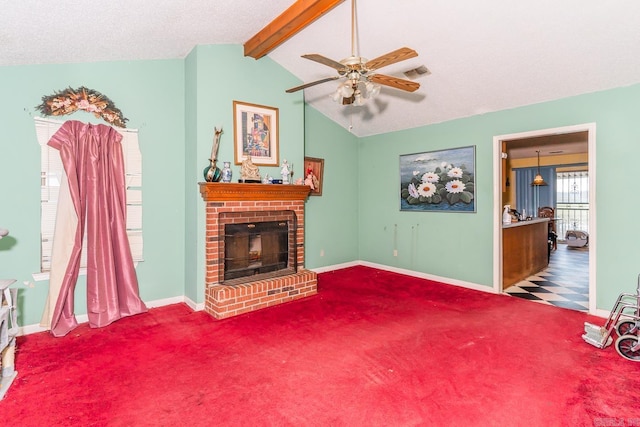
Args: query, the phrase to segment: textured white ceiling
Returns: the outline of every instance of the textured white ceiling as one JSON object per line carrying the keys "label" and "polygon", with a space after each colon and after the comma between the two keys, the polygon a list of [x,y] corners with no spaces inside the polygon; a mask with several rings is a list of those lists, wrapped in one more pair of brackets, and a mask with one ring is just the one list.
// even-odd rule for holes
{"label": "textured white ceiling", "polygon": [[[432,74],[417,79],[422,88],[413,93],[384,88],[379,96],[362,107],[342,106],[329,99],[337,83],[330,82],[304,90],[306,101],[341,126],[360,136],[384,133],[616,87],[640,83],[640,0],[539,0],[535,2],[458,0],[401,0],[397,1],[359,0],[358,5],[358,36],[361,55],[370,59],[404,46],[414,48],[420,56],[379,70],[383,73],[403,77],[402,72],[420,65],[428,66]],[[105,2],[78,0],[43,1],[39,0],[0,0],[0,66],[27,64],[66,63],[146,59],[183,58],[197,44],[242,44],[292,4],[294,0],[182,0],[112,0]],[[351,55],[350,4],[347,0],[275,50],[268,56],[305,82],[335,75],[333,69],[299,57],[307,53],[318,53],[338,61]]]}

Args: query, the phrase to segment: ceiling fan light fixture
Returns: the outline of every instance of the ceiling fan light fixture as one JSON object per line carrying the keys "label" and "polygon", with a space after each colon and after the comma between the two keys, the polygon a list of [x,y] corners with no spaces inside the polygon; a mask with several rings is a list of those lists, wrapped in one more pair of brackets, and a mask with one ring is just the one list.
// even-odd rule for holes
{"label": "ceiling fan light fixture", "polygon": [[380,92],[380,85],[367,81],[365,85],[366,94],[365,95],[367,98],[371,98],[377,96]]}
{"label": "ceiling fan light fixture", "polygon": [[364,99],[360,90],[356,90],[354,94],[354,98],[353,105],[357,106],[361,106],[364,105]]}
{"label": "ceiling fan light fixture", "polygon": [[[315,53],[302,55],[302,57],[324,65],[334,69],[338,75],[324,78],[297,86],[286,90],[286,93],[291,93],[333,80],[346,79],[343,83],[339,84],[331,97],[335,102],[339,102],[343,105],[361,106],[370,98],[376,97],[380,93],[381,85],[409,92],[415,92],[421,85],[417,83],[388,75],[378,74],[377,70],[383,67],[418,56],[417,52],[407,47],[400,48],[370,60],[360,55],[357,44],[356,29],[357,25],[356,18],[356,0],[351,0],[351,56],[341,60],[337,61]],[[422,66],[415,69],[415,73],[429,73],[427,67]]]}
{"label": "ceiling fan light fixture", "polygon": [[349,82],[343,83],[340,87],[342,97],[347,98],[351,97],[354,93],[354,90],[349,80]]}

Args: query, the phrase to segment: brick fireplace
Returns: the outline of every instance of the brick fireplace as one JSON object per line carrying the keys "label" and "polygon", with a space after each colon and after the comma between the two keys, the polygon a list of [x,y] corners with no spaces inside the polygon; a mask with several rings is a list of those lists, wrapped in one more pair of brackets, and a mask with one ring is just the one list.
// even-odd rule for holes
{"label": "brick fireplace", "polygon": [[[218,319],[226,318],[306,297],[317,293],[317,273],[304,269],[304,211],[305,203],[310,191],[309,186],[295,185],[233,183],[200,183],[200,193],[206,204],[205,299],[205,311]],[[229,265],[228,253],[225,249],[225,230],[238,227],[246,223],[250,225],[272,222],[287,224],[289,245],[284,267],[277,271],[265,273],[256,268],[255,274],[239,279],[225,279],[225,265]]]}

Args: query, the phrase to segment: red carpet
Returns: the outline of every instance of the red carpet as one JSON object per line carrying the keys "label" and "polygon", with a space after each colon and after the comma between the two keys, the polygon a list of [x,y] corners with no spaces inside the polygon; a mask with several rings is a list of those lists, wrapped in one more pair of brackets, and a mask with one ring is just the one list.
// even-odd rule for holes
{"label": "red carpet", "polygon": [[18,376],[0,404],[0,423],[9,426],[418,426],[527,426],[640,425],[640,364],[622,359],[611,346],[601,351],[580,339],[585,319],[601,325],[603,320],[580,313],[500,295],[493,295],[363,267],[356,267],[319,275],[319,294],[310,298],[221,321],[180,304],[159,308],[115,323],[101,330],[82,325],[65,338],[52,338],[47,332],[20,337],[16,365]]}

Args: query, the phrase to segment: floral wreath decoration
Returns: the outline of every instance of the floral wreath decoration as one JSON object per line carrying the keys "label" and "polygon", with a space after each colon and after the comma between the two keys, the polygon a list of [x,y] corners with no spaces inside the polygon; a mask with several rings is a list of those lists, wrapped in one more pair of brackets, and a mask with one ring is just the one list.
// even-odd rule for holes
{"label": "floral wreath decoration", "polygon": [[126,128],[126,123],[128,119],[124,118],[122,113],[108,97],[97,91],[82,86],[76,89],[68,88],[48,96],[43,96],[41,104],[36,107],[44,116],[60,116],[74,113],[79,110],[81,110],[93,113],[96,118],[101,118],[111,124],[119,127]]}

